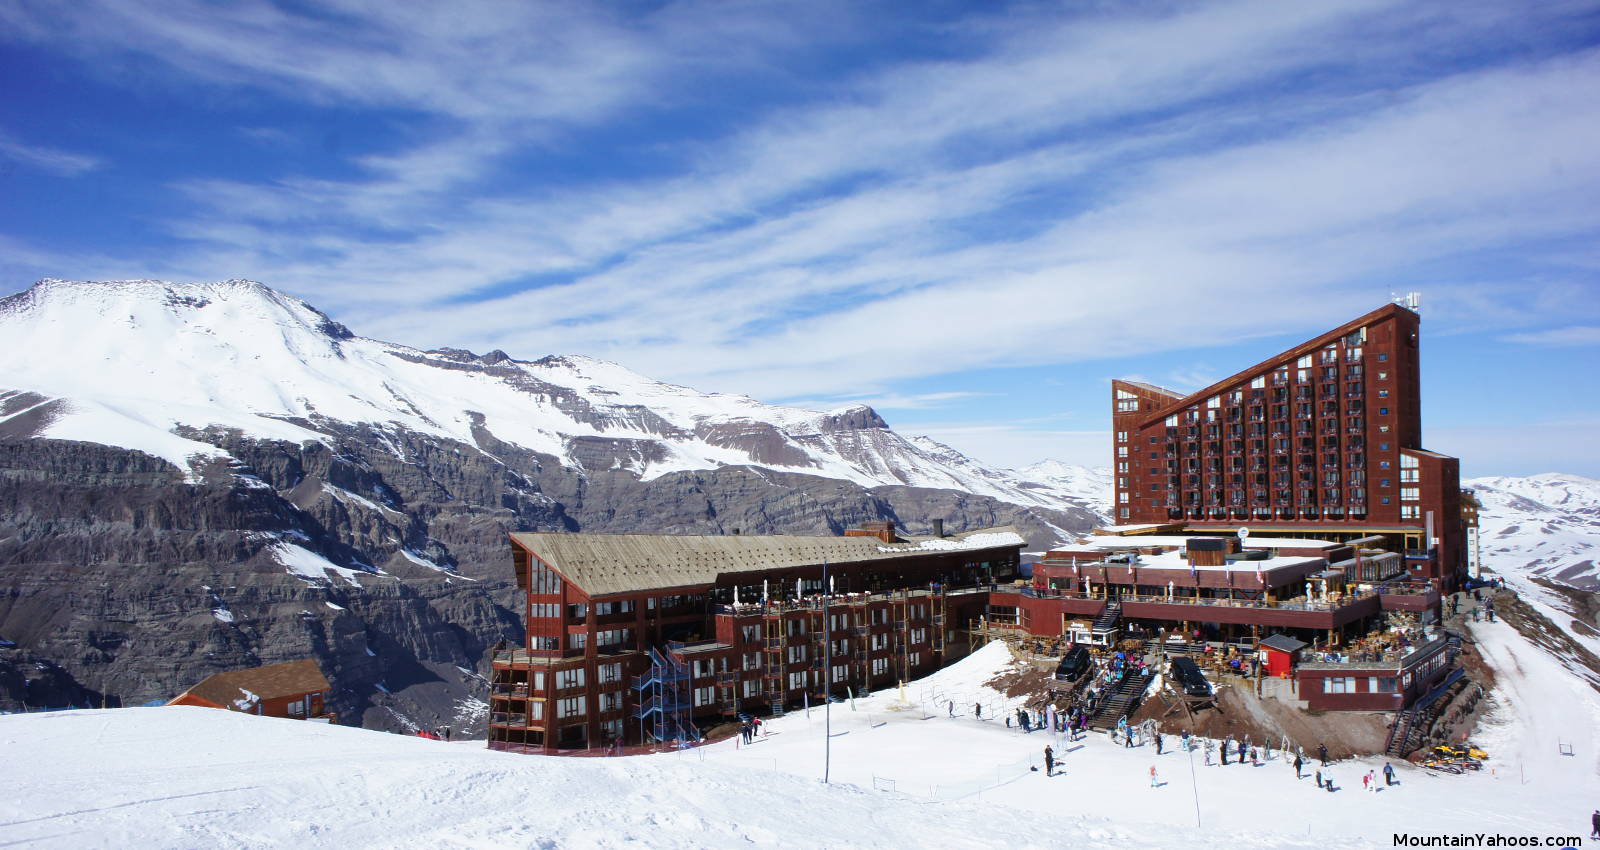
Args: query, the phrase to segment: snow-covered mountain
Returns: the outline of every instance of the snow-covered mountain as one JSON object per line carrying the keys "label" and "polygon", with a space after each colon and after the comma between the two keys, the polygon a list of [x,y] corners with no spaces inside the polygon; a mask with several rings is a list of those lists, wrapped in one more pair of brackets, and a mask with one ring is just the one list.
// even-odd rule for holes
{"label": "snow-covered mountain", "polygon": [[1080,507],[1086,500],[1064,477],[1042,488],[1011,472],[990,469],[931,439],[902,437],[863,405],[822,412],[761,403],[745,396],[707,393],[650,379],[615,363],[570,354],[524,362],[497,351],[481,356],[458,350],[427,351],[360,337],[301,300],[249,281],[184,284],[154,281],[78,282],[46,280],[0,303],[0,433],[87,441],[145,451],[192,470],[195,461],[227,455],[214,441],[198,440],[192,432],[226,428],[259,439],[327,441],[326,422],[364,426],[380,437],[406,431],[485,447],[484,437],[554,458],[577,470],[622,469],[646,482],[671,472],[746,465],[844,480],[866,487],[893,485],[958,490],[1025,506]]}
{"label": "snow-covered mountain", "polygon": [[1551,473],[1522,477],[1491,477],[1472,479],[1463,484],[1474,491],[1481,505],[1479,537],[1483,564],[1498,572],[1540,576],[1586,590],[1600,590],[1600,480],[1573,475]]}

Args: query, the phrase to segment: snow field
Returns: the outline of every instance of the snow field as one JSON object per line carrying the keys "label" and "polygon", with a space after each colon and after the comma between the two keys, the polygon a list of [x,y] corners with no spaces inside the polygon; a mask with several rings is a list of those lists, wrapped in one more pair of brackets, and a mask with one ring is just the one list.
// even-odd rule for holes
{"label": "snow field", "polygon": [[[1149,745],[1128,750],[1095,733],[1076,743],[1004,726],[1012,702],[982,685],[1009,660],[999,643],[906,688],[833,705],[832,785],[821,785],[824,716],[820,707],[767,721],[768,735],[746,748],[735,739],[676,753],[626,758],[552,758],[489,752],[478,741],[449,744],[376,732],[195,708],[87,710],[0,717],[0,846],[69,847],[591,848],[632,847],[1020,848],[1078,846],[1225,848],[1392,846],[1392,834],[1491,833],[1522,836],[1581,835],[1597,795],[1598,696],[1501,622],[1473,627],[1500,678],[1491,725],[1477,739],[1494,757],[1481,775],[1437,776],[1398,763],[1400,786],[1374,793],[1360,791],[1360,775],[1383,761],[1338,762],[1328,771],[1341,790],[1321,792],[1277,758],[1262,766],[1207,766],[1175,748],[1158,757]],[[1064,773],[1052,779],[1032,770],[1047,743],[1054,747]],[[985,721],[972,717],[973,701],[984,703]],[[1560,755],[1560,742],[1572,743],[1576,756]],[[1149,788],[1152,764],[1164,785]]]}

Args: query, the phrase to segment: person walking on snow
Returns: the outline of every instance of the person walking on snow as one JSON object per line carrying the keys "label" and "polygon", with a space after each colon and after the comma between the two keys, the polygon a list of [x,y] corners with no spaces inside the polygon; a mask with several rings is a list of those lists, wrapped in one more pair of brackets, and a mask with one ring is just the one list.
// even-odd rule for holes
{"label": "person walking on snow", "polygon": [[[1295,770],[1297,780],[1302,778],[1302,774],[1303,760],[1297,755],[1292,763]],[[1320,785],[1320,778],[1319,780],[1319,787]]]}
{"label": "person walking on snow", "polygon": [[1383,773],[1385,780],[1385,787],[1393,786],[1394,782],[1395,770],[1391,763],[1386,762],[1383,768]]}
{"label": "person walking on snow", "polygon": [[975,715],[978,719],[982,719],[981,708],[981,703],[975,701],[974,707],[974,711]]}
{"label": "person walking on snow", "polygon": [[1319,769],[1315,771],[1314,777],[1316,785],[1320,790],[1323,786],[1324,782],[1322,771]]}
{"label": "person walking on snow", "polygon": [[1053,750],[1048,744],[1044,748],[1044,759],[1046,767],[1046,774],[1048,778],[1052,776],[1055,763]]}
{"label": "person walking on snow", "polygon": [[1159,787],[1157,768],[1152,764],[1149,770],[1150,786],[1153,789]]}
{"label": "person walking on snow", "polygon": [[1591,838],[1600,838],[1600,809],[1596,809],[1592,816],[1591,821],[1593,829],[1592,830]]}
{"label": "person walking on snow", "polygon": [[1156,754],[1159,756],[1163,753],[1163,737],[1161,733],[1157,732],[1154,735],[1154,742]]}
{"label": "person walking on snow", "polygon": [[1363,791],[1370,790],[1371,773],[1370,771],[1362,776]]}
{"label": "person walking on snow", "polygon": [[1317,750],[1319,761],[1321,762],[1321,766],[1326,767],[1328,764],[1327,749],[1325,744],[1319,743],[1318,750]]}

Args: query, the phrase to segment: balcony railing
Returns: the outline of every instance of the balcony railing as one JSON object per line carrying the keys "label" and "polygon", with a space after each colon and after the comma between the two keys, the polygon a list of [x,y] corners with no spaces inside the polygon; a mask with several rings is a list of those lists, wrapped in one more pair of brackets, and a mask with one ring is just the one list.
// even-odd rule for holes
{"label": "balcony railing", "polygon": [[[1282,600],[1236,599],[1226,598],[1123,594],[1116,597],[1116,601],[1123,602],[1174,604],[1208,607],[1245,608],[1255,609],[1328,612],[1338,610],[1379,595],[1373,592],[1343,595],[1337,603],[1305,600]],[[1017,592],[1025,596],[1040,598],[1106,601],[1106,597],[1078,592],[1070,592],[1030,587],[1024,587],[1002,592]]]}

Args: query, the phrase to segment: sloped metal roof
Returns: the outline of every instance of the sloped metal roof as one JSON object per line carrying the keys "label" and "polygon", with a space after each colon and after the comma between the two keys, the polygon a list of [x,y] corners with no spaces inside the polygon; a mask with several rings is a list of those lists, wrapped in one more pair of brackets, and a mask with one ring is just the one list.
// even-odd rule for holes
{"label": "sloped metal roof", "polygon": [[331,687],[312,658],[297,661],[229,671],[213,674],[184,693],[224,707],[243,699],[248,700],[246,692],[260,699],[272,699],[326,691]]}
{"label": "sloped metal roof", "polygon": [[758,572],[822,565],[877,561],[955,551],[998,550],[1023,546],[1025,541],[1012,525],[966,532],[942,537],[914,537],[888,544],[875,537],[814,537],[783,535],[736,535],[728,536],[553,533],[511,533],[511,538],[590,596],[712,585],[725,573]]}

